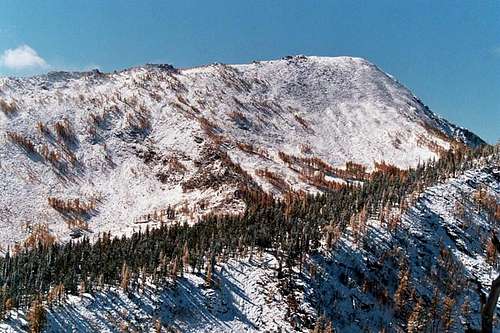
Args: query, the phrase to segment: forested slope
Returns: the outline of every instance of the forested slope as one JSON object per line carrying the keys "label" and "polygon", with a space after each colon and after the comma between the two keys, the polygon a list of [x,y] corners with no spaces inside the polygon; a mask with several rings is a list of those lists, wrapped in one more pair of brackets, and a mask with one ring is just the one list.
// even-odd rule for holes
{"label": "forested slope", "polygon": [[156,229],[145,229],[127,238],[113,238],[105,233],[95,244],[86,240],[61,244],[43,241],[0,260],[3,307],[19,307],[21,312],[7,311],[3,328],[12,330],[22,329],[26,310],[32,323],[37,304],[43,305],[48,331],[60,331],[68,322],[80,331],[118,331],[127,327],[131,330],[178,329],[185,331],[283,330],[288,331],[330,330],[359,332],[364,330],[407,331],[463,331],[469,326],[479,328],[481,295],[489,292],[491,282],[496,273],[496,255],[491,236],[497,229],[500,196],[498,147],[485,147],[481,149],[450,152],[437,161],[409,170],[387,167],[368,176],[362,186],[346,186],[319,196],[289,193],[280,201],[254,188],[241,188],[239,193],[249,208],[241,215],[212,215],[195,225],[163,225]]}

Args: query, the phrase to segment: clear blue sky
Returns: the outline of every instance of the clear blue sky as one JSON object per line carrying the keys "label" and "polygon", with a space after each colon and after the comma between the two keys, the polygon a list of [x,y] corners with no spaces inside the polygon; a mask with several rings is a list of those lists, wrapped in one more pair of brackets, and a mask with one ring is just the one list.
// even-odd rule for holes
{"label": "clear blue sky", "polygon": [[252,0],[248,1],[198,1],[56,0],[31,1],[19,0],[2,0],[0,12],[0,75],[23,75],[57,69],[80,70],[97,67],[105,72],[150,62],[166,62],[180,68],[215,62],[238,63],[276,58],[293,54],[334,56],[349,55],[367,58],[406,85],[437,113],[462,126],[468,127],[493,144],[500,136],[500,1],[441,1],[382,1],[317,1],[313,0],[293,1]]}

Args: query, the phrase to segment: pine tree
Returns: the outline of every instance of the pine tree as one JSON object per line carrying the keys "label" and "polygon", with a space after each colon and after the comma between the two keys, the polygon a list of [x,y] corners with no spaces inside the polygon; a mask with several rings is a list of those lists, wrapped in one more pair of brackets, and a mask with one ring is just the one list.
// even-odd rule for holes
{"label": "pine tree", "polygon": [[81,280],[79,286],[79,293],[80,297],[83,296],[83,295],[86,291],[86,284],[84,280]]}
{"label": "pine tree", "polygon": [[182,260],[183,264],[183,269],[187,272],[188,272],[189,264],[189,260],[190,256],[189,253],[189,249],[186,242],[184,245],[183,252]]}
{"label": "pine tree", "polygon": [[323,331],[323,324],[324,318],[323,316],[319,316],[316,321],[314,328],[312,331],[312,333],[322,333]]}
{"label": "pine tree", "polygon": [[435,289],[433,295],[430,306],[429,305],[428,312],[429,322],[431,325],[431,331],[434,332],[439,331],[440,321],[441,323],[439,314],[440,310],[440,294],[438,290],[439,289]]}
{"label": "pine tree", "polygon": [[160,319],[158,317],[154,322],[154,332],[157,333],[161,333],[162,331],[162,327],[163,327]]}
{"label": "pine tree", "polygon": [[462,315],[466,320],[470,316],[471,312],[471,308],[470,301],[468,296],[465,296],[464,298],[464,302],[463,302],[461,307]]}
{"label": "pine tree", "polygon": [[207,287],[211,287],[213,282],[212,274],[213,275],[212,269],[212,265],[209,263],[208,262],[206,270],[206,274],[205,283]]}
{"label": "pine tree", "polygon": [[452,326],[454,322],[453,315],[453,311],[455,303],[455,300],[448,296],[446,296],[443,303],[443,308],[442,319],[443,327],[446,332],[450,331],[451,327]]}
{"label": "pine tree", "polygon": [[2,314],[0,317],[0,319],[3,319],[5,317],[9,317],[10,310],[14,307],[14,304],[12,298],[7,298],[4,303],[2,310]]}
{"label": "pine tree", "polygon": [[406,268],[400,272],[398,288],[397,289],[394,296],[394,300],[396,309],[400,314],[405,315],[406,310],[406,306],[411,299],[410,282],[410,271]]}
{"label": "pine tree", "polygon": [[170,273],[169,271],[170,276],[174,282],[174,284],[177,278],[178,272],[178,262],[177,257],[174,257],[171,262],[170,267]]}
{"label": "pine tree", "polygon": [[422,299],[418,299],[417,303],[409,317],[407,324],[407,332],[410,333],[416,333],[425,331],[425,330],[427,319],[425,315],[424,305]]}
{"label": "pine tree", "polygon": [[121,280],[120,285],[121,289],[125,292],[128,292],[129,288],[129,284],[131,275],[128,265],[127,266],[126,262],[123,262],[121,273]]}
{"label": "pine tree", "polygon": [[332,333],[334,332],[332,324],[331,320],[330,322],[329,320],[325,326],[324,333]]}
{"label": "pine tree", "polygon": [[30,333],[38,333],[42,332],[43,327],[45,323],[46,317],[45,310],[41,300],[38,296],[31,304],[27,314],[27,318],[29,325]]}

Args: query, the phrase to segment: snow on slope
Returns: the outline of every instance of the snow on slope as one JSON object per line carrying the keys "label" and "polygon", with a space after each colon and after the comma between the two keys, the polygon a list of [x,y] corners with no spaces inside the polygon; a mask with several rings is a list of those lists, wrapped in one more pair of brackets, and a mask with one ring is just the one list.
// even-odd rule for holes
{"label": "snow on slope", "polygon": [[[332,252],[326,251],[308,259],[306,266],[315,265],[316,269],[314,276],[307,273],[295,274],[295,287],[288,290],[295,295],[299,308],[293,312],[276,276],[277,261],[271,254],[253,255],[252,259],[233,259],[217,265],[216,278],[220,280],[220,288],[212,289],[204,287],[203,275],[189,273],[178,279],[176,288],[169,287],[159,290],[149,287],[141,294],[126,295],[114,288],[92,295],[72,296],[64,304],[49,310],[47,332],[118,332],[125,325],[134,330],[144,332],[153,331],[154,320],[159,319],[165,328],[177,329],[183,332],[279,332],[309,332],[319,313],[333,319],[333,327],[340,332],[376,332],[383,328],[390,332],[406,331],[397,317],[390,301],[384,302],[382,287],[392,299],[398,282],[397,260],[406,260],[409,266],[411,286],[415,287],[416,295],[431,302],[435,287],[442,292],[446,289],[440,283],[451,277],[450,272],[444,270],[443,253],[448,252],[456,263],[452,284],[458,287],[453,297],[456,301],[451,314],[453,321],[450,331],[464,332],[464,323],[479,328],[479,298],[475,285],[477,279],[486,293],[499,272],[486,261],[486,245],[494,225],[484,212],[479,212],[470,197],[481,187],[500,201],[500,171],[498,165],[469,171],[464,175],[428,189],[418,199],[402,218],[402,223],[395,232],[389,232],[375,220],[371,220],[364,242],[354,244],[350,235],[345,235]],[[26,322],[23,313],[11,313],[11,319],[0,325],[0,330],[7,332],[22,332]],[[462,307],[465,297],[469,298],[471,314],[463,314]],[[457,214],[457,203],[464,206],[464,214]],[[439,307],[443,304],[444,295],[439,295]]]}
{"label": "snow on slope", "polygon": [[[280,328],[286,331],[292,331],[292,325],[284,320],[287,316],[286,298],[279,292],[278,281],[273,279],[276,260],[269,254],[249,260],[232,260],[217,269],[216,279],[220,280],[220,289],[212,289],[205,286],[204,276],[190,273],[179,279],[175,288],[160,290],[150,285],[142,292],[128,295],[114,288],[92,295],[86,294],[82,297],[72,296],[66,301],[49,312],[47,332],[120,332],[119,328],[126,326],[132,331],[147,332],[154,332],[153,326],[156,319],[161,320],[164,328],[175,329],[185,332],[234,332],[255,331],[263,329],[276,331]],[[27,321],[21,312],[11,314],[11,319],[0,325],[0,332],[23,332]],[[312,308],[306,308],[312,317],[314,313]]]}
{"label": "snow on slope", "polygon": [[[392,298],[397,288],[400,277],[398,266],[405,261],[409,268],[410,284],[415,290],[417,296],[430,303],[438,289],[438,305],[443,306],[446,291],[456,288],[451,296],[455,303],[451,315],[453,322],[450,331],[465,332],[465,324],[480,328],[480,303],[476,285],[478,280],[484,292],[488,293],[492,280],[498,276],[498,269],[487,262],[486,247],[493,230],[497,228],[494,221],[483,212],[479,212],[472,199],[473,193],[481,187],[500,202],[500,168],[496,165],[480,170],[469,171],[464,175],[428,189],[420,196],[416,202],[402,217],[402,223],[394,233],[388,232],[378,221],[372,220],[362,245],[355,245],[349,237],[343,238],[336,251],[328,255],[315,258],[320,270],[320,279],[317,283],[315,303],[322,304],[322,311],[329,314],[341,332],[360,332],[366,329],[370,331],[382,329],[401,329],[401,324],[395,317],[395,311],[391,305],[384,302],[385,292]],[[463,315],[462,306],[467,297],[472,312],[468,315]],[[464,215],[456,214],[459,205],[463,207]]]}
{"label": "snow on slope", "polygon": [[[76,73],[57,72],[30,78],[0,78],[0,180],[0,244],[6,246],[22,240],[30,233],[32,222],[48,221],[52,232],[61,240],[67,240],[77,227],[65,224],[81,220],[88,222],[91,235],[111,230],[114,234],[127,233],[143,224],[176,219],[191,222],[210,211],[241,212],[245,206],[237,195],[238,185],[247,181],[236,166],[226,158],[226,154],[266,190],[279,194],[279,189],[256,171],[266,169],[281,177],[286,185],[295,190],[318,191],[316,187],[300,177],[300,171],[284,163],[278,156],[279,152],[302,157],[316,157],[340,169],[350,160],[372,168],[374,161],[384,161],[405,168],[436,156],[440,150],[449,148],[453,137],[472,145],[480,144],[480,139],[434,115],[407,89],[366,60],[346,57],[330,58],[297,56],[280,60],[230,66],[217,64],[193,69],[179,70],[163,65],[151,65],[108,74],[96,72]],[[49,197],[68,203],[76,198],[86,212],[59,212],[47,205]],[[33,151],[13,142],[13,134],[33,144]],[[176,211],[175,217],[166,213],[169,207]]]}

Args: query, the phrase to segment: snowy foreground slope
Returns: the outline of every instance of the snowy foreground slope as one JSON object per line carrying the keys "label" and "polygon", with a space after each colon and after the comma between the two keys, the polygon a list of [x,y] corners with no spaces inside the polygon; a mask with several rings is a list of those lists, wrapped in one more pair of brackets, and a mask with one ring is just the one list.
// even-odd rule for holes
{"label": "snowy foreground slope", "polygon": [[[450,332],[464,332],[466,326],[479,328],[479,299],[478,286],[487,292],[492,280],[499,272],[487,262],[486,247],[494,224],[485,212],[479,210],[471,197],[480,189],[500,202],[500,172],[498,165],[469,171],[463,175],[426,190],[405,213],[397,230],[390,232],[376,220],[370,220],[366,235],[361,242],[354,242],[350,235],[343,236],[333,251],[325,251],[306,260],[307,269],[295,274],[292,288],[284,295],[276,274],[277,260],[269,253],[254,253],[251,258],[229,259],[226,263],[217,265],[216,276],[218,288],[206,288],[203,275],[187,273],[176,281],[176,285],[159,290],[149,287],[139,294],[127,295],[115,288],[105,290],[94,295],[72,296],[62,304],[49,310],[47,332],[121,332],[125,327],[131,331],[154,332],[155,323],[161,322],[163,329],[173,329],[185,332],[279,332],[307,332],[318,320],[318,315],[324,314],[333,319],[333,328],[339,332],[378,332],[384,328],[388,332],[408,331],[398,320],[387,298],[392,298],[404,274],[396,268],[395,258],[408,263],[408,287],[413,290],[407,297],[417,297],[431,301],[435,299],[439,308],[446,299],[445,290],[453,293],[453,302],[449,303]],[[0,325],[0,330],[7,332],[24,332],[25,321],[23,313],[12,313],[9,320]],[[433,318],[430,309],[424,322],[430,325],[441,325],[444,317]]]}
{"label": "snowy foreground slope", "polygon": [[[278,194],[289,189],[316,192],[318,188],[302,165],[285,162],[283,156],[320,160],[333,168],[345,168],[346,162],[353,161],[372,169],[375,162],[383,161],[405,168],[434,157],[457,142],[475,146],[483,142],[477,136],[434,115],[410,91],[366,60],[347,57],[330,58],[297,56],[274,61],[258,62],[246,65],[213,65],[179,71],[169,66],[146,66],[108,74],[98,72],[76,73],[59,72],[30,78],[0,78],[0,244],[5,247],[27,238],[35,223],[48,223],[50,232],[62,241],[87,233],[91,236],[108,231],[117,234],[129,234],[140,225],[177,220],[196,222],[197,218],[211,211],[242,212],[245,206],[236,191],[241,183],[255,182],[266,190]],[[314,173],[323,180],[344,182],[336,173],[326,174]]]}

